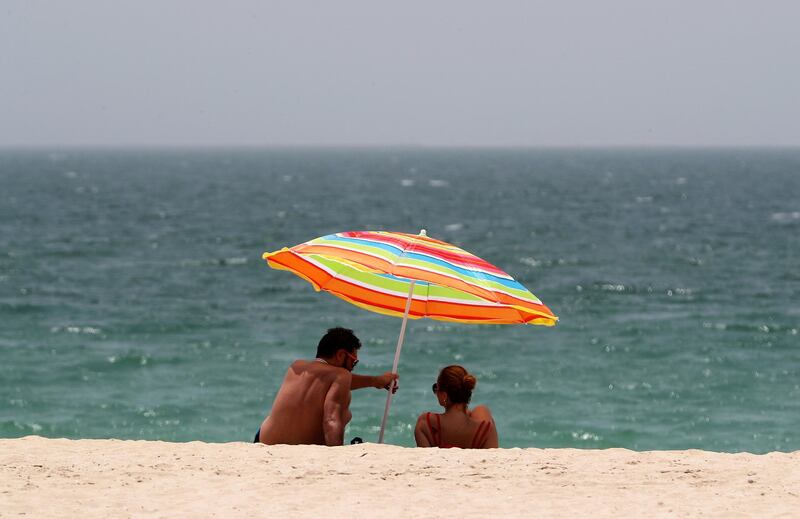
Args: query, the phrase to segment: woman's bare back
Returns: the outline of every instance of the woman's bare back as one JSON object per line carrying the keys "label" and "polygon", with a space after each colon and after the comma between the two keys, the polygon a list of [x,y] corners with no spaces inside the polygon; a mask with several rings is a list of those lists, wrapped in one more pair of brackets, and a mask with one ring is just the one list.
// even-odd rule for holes
{"label": "woman's bare back", "polygon": [[428,413],[422,414],[418,423],[418,428],[422,427],[422,432],[431,446],[469,448],[494,448],[498,446],[497,432],[490,412],[486,406],[479,406],[467,413],[461,412],[447,412],[440,414]]}

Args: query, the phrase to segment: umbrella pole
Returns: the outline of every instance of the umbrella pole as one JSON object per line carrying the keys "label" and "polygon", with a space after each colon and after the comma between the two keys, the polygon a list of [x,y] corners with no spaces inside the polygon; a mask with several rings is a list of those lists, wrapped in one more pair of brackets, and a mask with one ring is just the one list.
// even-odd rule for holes
{"label": "umbrella pole", "polygon": [[[397,373],[400,355],[403,343],[406,326],[411,305],[415,281],[411,280],[403,318],[400,333],[397,344],[392,371],[392,373]],[[385,428],[392,399],[393,395],[393,387],[390,387],[388,392],[386,404],[379,435],[378,443],[383,443]]]}

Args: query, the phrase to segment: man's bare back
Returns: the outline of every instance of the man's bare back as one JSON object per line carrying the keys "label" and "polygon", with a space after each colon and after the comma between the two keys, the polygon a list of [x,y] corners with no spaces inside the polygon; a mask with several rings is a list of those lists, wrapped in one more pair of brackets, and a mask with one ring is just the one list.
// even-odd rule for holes
{"label": "man's bare back", "polygon": [[262,423],[260,431],[260,442],[267,444],[302,444],[343,445],[344,426],[352,419],[349,409],[350,399],[351,373],[346,369],[330,365],[322,361],[297,360],[289,368],[279,391],[275,398],[270,415]]}
{"label": "man's bare back", "polygon": [[345,427],[352,417],[349,408],[352,390],[367,387],[381,388],[396,391],[397,374],[388,372],[378,376],[358,375],[351,373],[358,362],[358,351],[362,344],[351,330],[337,327],[329,329],[319,342],[316,360],[297,360],[291,364],[276,396],[270,413],[261,425],[254,441],[269,444],[301,444],[342,445]]}

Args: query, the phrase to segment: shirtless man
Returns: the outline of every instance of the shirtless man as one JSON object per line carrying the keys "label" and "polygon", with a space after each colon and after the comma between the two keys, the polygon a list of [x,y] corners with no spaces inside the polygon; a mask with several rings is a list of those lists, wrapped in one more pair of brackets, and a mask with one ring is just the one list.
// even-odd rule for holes
{"label": "shirtless man", "polygon": [[351,390],[366,387],[389,388],[399,376],[390,372],[378,376],[365,376],[351,373],[358,361],[358,351],[362,345],[351,330],[343,328],[330,328],[320,341],[314,361],[297,360],[292,363],[274,400],[270,415],[263,421],[254,441],[266,444],[315,444],[333,446],[343,444],[345,427],[352,417],[349,408],[351,398]]}

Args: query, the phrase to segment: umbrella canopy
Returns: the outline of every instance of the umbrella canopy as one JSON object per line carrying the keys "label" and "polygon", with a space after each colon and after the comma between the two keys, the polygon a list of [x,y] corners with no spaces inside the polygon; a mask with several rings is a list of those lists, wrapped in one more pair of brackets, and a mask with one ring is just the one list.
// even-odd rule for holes
{"label": "umbrella canopy", "polygon": [[[379,313],[403,317],[392,370],[396,374],[408,318],[427,317],[438,320],[470,323],[516,324],[520,323],[553,326],[559,319],[537,297],[499,268],[451,244],[427,237],[424,230],[418,235],[381,231],[365,231],[345,232],[324,236],[299,245],[262,255],[271,267],[289,271],[309,281],[317,291],[325,290],[357,306]],[[389,390],[378,441],[382,443],[393,392]]]}
{"label": "umbrella canopy", "polygon": [[411,299],[408,318],[427,317],[438,320],[471,323],[517,324],[522,323],[552,326],[558,320],[551,310],[522,285],[496,266],[451,244],[422,235],[380,231],[357,231],[327,235],[296,246],[263,255],[271,267],[290,271],[310,282],[316,290],[325,290],[353,304],[378,313],[403,316],[409,292]]}

